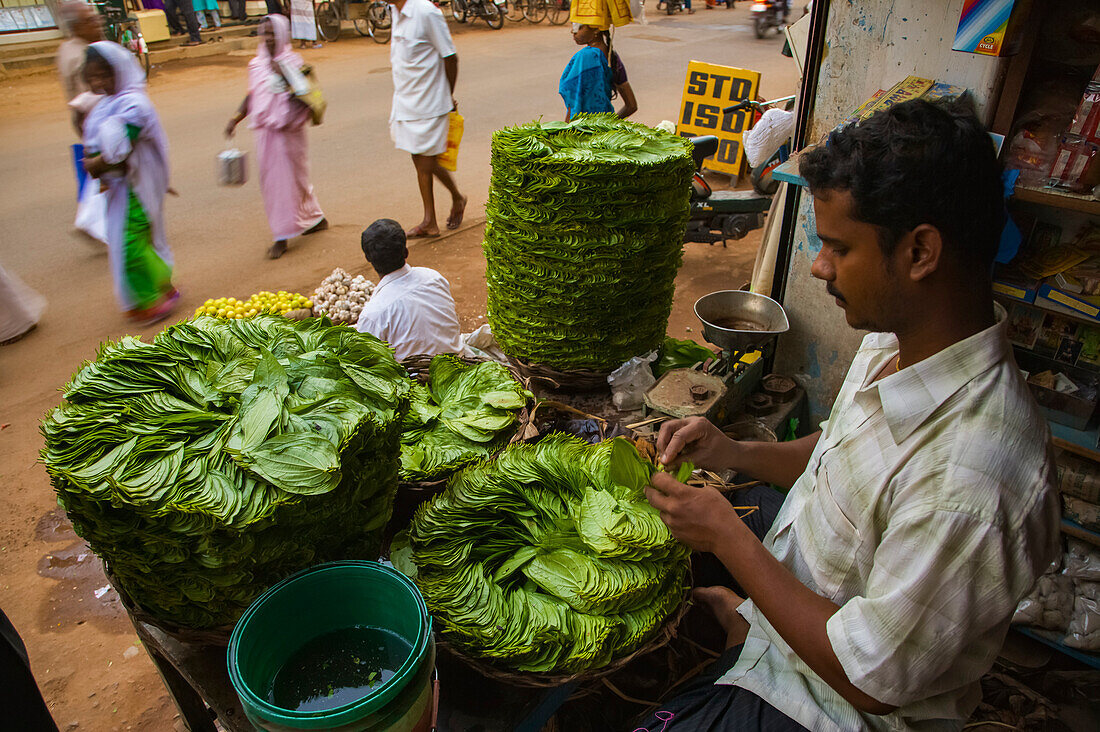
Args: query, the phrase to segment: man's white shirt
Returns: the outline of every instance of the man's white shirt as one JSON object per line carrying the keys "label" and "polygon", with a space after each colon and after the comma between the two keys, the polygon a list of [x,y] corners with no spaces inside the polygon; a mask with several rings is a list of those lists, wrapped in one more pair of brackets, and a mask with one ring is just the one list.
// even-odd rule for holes
{"label": "man's white shirt", "polygon": [[420,354],[460,353],[462,349],[459,324],[456,313],[455,303],[447,280],[434,269],[406,265],[388,274],[381,279],[361,313],[356,326],[358,331],[369,333],[388,343],[395,351],[397,360]]}
{"label": "man's white shirt", "polygon": [[840,607],[825,626],[829,641],[850,682],[866,694],[899,710],[883,717],[859,713],[798,657],[750,600],[738,609],[752,625],[737,663],[718,683],[742,686],[809,729],[833,732],[852,730],[958,730],[980,699],[979,678],[991,665],[1003,642],[1013,609],[1057,551],[1059,506],[1049,452],[1049,431],[1016,366],[1001,322],[912,366],[875,382],[875,376],[895,363],[899,346],[893,334],[870,334],[863,340],[805,471],[791,491],[763,544],[804,584]]}
{"label": "man's white shirt", "polygon": [[443,59],[456,53],[449,29],[441,12],[430,0],[406,0],[404,7],[399,10],[396,5],[392,6],[391,66],[394,90],[390,122],[436,118],[449,113],[453,106],[450,86],[446,76]]}

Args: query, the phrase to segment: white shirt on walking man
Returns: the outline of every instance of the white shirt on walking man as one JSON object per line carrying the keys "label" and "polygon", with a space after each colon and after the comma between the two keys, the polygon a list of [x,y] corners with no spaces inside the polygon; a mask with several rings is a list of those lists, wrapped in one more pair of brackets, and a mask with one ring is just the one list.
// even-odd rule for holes
{"label": "white shirt on walking man", "polygon": [[438,178],[452,195],[452,206],[447,221],[447,228],[454,229],[461,224],[467,199],[458,189],[451,174],[439,165],[437,157],[446,151],[450,112],[457,107],[453,96],[458,70],[458,57],[446,22],[440,10],[429,0],[398,0],[392,3],[392,35],[390,53],[394,92],[390,121],[391,136],[397,148],[411,154],[424,208],[423,220],[405,233],[409,239],[439,236],[439,229],[435,212],[433,178]]}

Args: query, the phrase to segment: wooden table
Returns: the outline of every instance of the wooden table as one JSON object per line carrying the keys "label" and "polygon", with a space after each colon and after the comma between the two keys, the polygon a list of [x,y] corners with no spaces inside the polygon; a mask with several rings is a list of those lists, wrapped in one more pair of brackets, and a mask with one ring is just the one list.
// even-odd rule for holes
{"label": "wooden table", "polygon": [[130,617],[138,635],[177,706],[186,725],[193,732],[218,732],[213,720],[216,715],[222,729],[228,732],[251,732],[255,729],[246,717],[229,679],[226,647],[214,644],[184,643],[154,626]]}

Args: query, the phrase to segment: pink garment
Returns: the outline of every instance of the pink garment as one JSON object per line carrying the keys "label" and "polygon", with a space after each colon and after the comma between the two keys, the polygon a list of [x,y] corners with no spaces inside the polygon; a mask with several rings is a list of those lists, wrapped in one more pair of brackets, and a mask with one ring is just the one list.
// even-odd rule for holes
{"label": "pink garment", "polygon": [[[260,187],[274,241],[285,240],[299,235],[318,223],[324,216],[309,180],[308,148],[306,128],[310,115],[308,108],[293,99],[293,95],[276,69],[265,43],[261,43],[255,56],[249,65],[249,114],[256,144]],[[276,48],[274,62],[300,68],[303,64],[302,58],[291,50],[289,21],[282,15],[269,15],[265,20],[273,31]]]}
{"label": "pink garment", "polygon": [[279,130],[257,127],[252,130],[257,148],[259,182],[270,227],[275,241],[284,240],[300,235],[321,221],[324,215],[309,182],[309,169],[306,131],[303,127],[295,130]]}

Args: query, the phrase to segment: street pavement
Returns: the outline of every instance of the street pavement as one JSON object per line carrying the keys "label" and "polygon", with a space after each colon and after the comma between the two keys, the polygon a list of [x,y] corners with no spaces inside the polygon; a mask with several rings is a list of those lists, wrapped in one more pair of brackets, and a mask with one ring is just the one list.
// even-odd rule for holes
{"label": "street pavement", "polygon": [[[0,604],[26,639],[35,671],[61,729],[171,729],[174,711],[144,653],[133,652],[135,639],[112,596],[95,597],[103,577],[54,511],[54,497],[36,455],[40,445],[36,422],[59,398],[56,391],[101,341],[131,332],[114,303],[104,248],[74,232],[75,188],[68,146],[76,140],[55,78],[39,76],[3,81],[0,92],[0,263],[48,298],[49,307],[37,330],[19,343],[0,349]],[[216,186],[215,157],[226,145],[221,130],[245,93],[248,51],[156,67],[148,85],[170,140],[173,185],[180,195],[167,201],[167,224],[185,316],[207,298],[283,289],[309,292],[336,265],[375,277],[362,261],[358,233],[375,218],[391,217],[408,227],[420,219],[420,204],[409,156],[394,150],[387,129],[391,96],[388,48],[346,31],[339,41],[302,54],[314,65],[329,104],[324,124],[310,131],[312,180],[332,229],[291,243],[289,253],[276,262],[263,258],[270,239],[255,178],[252,137],[243,124],[233,143],[249,152],[252,180],[239,189]],[[510,24],[495,32],[480,22],[452,26],[460,62],[456,97],[466,121],[456,180],[470,199],[467,220],[475,224],[482,216],[488,187],[490,138],[495,129],[536,119],[561,119],[565,111],[556,90],[560,72],[576,49],[567,26]],[[699,10],[694,16],[651,14],[649,23],[618,29],[614,38],[640,105],[634,121],[652,124],[677,116],[687,63],[693,59],[761,71],[761,94],[768,99],[797,91],[795,63],[781,56],[782,36],[755,40],[744,3],[736,9]],[[461,284],[479,270],[481,254],[469,231],[465,245],[461,235],[412,252],[413,263],[439,266],[453,282],[465,326],[483,317],[484,287]],[[713,257],[712,276],[722,278],[730,262],[721,248],[697,245],[695,257]],[[751,263],[756,236],[744,240],[737,262]],[[445,220],[449,200],[442,189],[437,191],[439,220]],[[154,327],[137,333],[151,337]]]}

